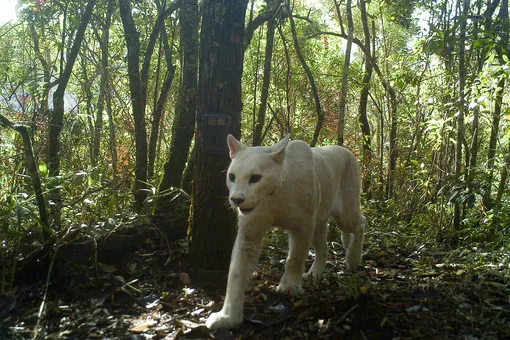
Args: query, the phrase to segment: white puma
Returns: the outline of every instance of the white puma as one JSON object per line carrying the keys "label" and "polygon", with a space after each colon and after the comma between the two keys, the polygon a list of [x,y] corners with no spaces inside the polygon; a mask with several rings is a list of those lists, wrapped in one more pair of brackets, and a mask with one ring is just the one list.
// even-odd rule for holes
{"label": "white puma", "polygon": [[[230,205],[239,212],[238,232],[232,252],[225,301],[221,311],[211,314],[205,323],[209,329],[231,328],[242,324],[244,293],[260,256],[262,240],[268,230],[275,226],[289,231],[289,251],[283,276],[276,290],[280,293],[294,295],[303,294],[302,279],[316,279],[320,277],[326,264],[328,253],[326,239],[328,220],[333,222],[342,230],[342,243],[347,251],[346,258],[347,265],[351,270],[357,268],[361,261],[365,220],[360,210],[360,177],[359,164],[351,152],[341,146],[328,146],[320,148],[311,148],[303,141],[289,141],[288,135],[275,145],[268,147],[247,147],[229,134],[227,141],[232,161],[228,170],[227,177]],[[309,271],[303,275],[310,244],[315,248],[315,259]]]}

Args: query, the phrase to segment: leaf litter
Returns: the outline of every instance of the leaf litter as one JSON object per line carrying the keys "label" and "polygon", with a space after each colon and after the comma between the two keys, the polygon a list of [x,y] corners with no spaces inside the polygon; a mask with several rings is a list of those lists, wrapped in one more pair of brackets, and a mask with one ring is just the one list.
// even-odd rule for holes
{"label": "leaf litter", "polygon": [[[481,253],[477,248],[453,252],[424,247],[414,252],[386,248],[383,244],[373,245],[368,237],[362,264],[357,271],[349,271],[343,262],[344,252],[339,246],[330,246],[330,256],[323,278],[318,282],[305,282],[305,295],[298,297],[282,296],[274,292],[283,271],[286,254],[281,247],[266,245],[245,298],[244,324],[237,329],[210,331],[204,325],[210,313],[221,308],[225,292],[226,274],[192,272],[187,263],[185,243],[177,242],[164,251],[157,249],[157,242],[146,242],[146,248],[139,249],[119,262],[69,266],[69,273],[63,278],[56,276],[52,277],[42,319],[38,321],[38,312],[44,292],[45,277],[30,285],[19,285],[16,299],[0,296],[0,338],[15,339],[32,338],[37,324],[39,338],[52,339],[68,338],[83,339],[123,338],[132,339],[293,339],[297,338],[324,339],[348,338],[353,339],[495,339],[510,338],[510,273],[508,265],[508,255],[503,252]],[[312,251],[307,266],[314,260]]]}

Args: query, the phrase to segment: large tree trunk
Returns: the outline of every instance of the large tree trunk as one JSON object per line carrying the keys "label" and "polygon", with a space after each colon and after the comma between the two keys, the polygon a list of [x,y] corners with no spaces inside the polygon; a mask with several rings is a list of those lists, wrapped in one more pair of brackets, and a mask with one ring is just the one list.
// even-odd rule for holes
{"label": "large tree trunk", "polygon": [[[51,115],[49,133],[49,149],[48,153],[49,161],[49,170],[50,176],[55,177],[59,176],[60,166],[60,152],[61,146],[60,133],[62,128],[64,113],[64,95],[70,79],[71,73],[79,51],[84,35],[86,28],[91,17],[93,8],[95,4],[95,0],[89,0],[78,29],[70,53],[67,55],[65,68],[59,78],[58,86],[53,96],[53,111]],[[49,197],[54,203],[51,213],[53,219],[53,223],[60,224],[61,193],[59,188],[56,186],[49,190]]]}
{"label": "large tree trunk", "polygon": [[[182,81],[172,129],[171,145],[169,158],[164,167],[164,175],[158,191],[162,192],[173,187],[182,187],[183,172],[189,157],[189,151],[194,132],[197,101],[197,79],[198,57],[198,29],[199,17],[197,0],[184,0],[179,11],[180,29],[180,43],[182,47],[181,64]],[[168,201],[162,197],[158,202],[158,208],[161,212]]]}
{"label": "large tree trunk", "polygon": [[[240,115],[242,107],[241,79],[243,70],[243,48],[245,16],[248,0],[205,0],[202,4],[203,13],[201,34],[198,109],[199,115],[205,113],[222,113],[230,116],[231,132],[236,138],[240,138]],[[219,153],[205,152],[203,142],[203,128],[198,120],[195,147],[195,158],[190,230],[190,261],[196,268],[227,270],[235,235],[235,212],[226,206],[225,199],[229,196],[225,181],[225,171],[230,163],[225,139],[225,150]]]}
{"label": "large tree trunk", "polygon": [[363,28],[364,36],[364,43],[367,48],[367,52],[369,56],[365,56],[365,61],[361,92],[360,97],[358,113],[359,113],[359,120],[363,138],[363,153],[362,157],[363,175],[362,188],[364,193],[368,194],[371,182],[371,174],[370,167],[372,156],[370,127],[367,115],[368,98],[373,67],[369,60],[371,51],[370,46],[371,40],[367,14],[365,0],[360,0],[360,8]]}
{"label": "large tree trunk", "polygon": [[253,136],[253,146],[257,146],[261,145],[262,141],[262,135],[267,107],[271,75],[271,70],[272,58],[274,42],[275,24],[276,24],[275,19],[270,19],[267,24],[266,43],[264,64],[263,79],[262,89],[261,93],[260,106],[258,112],[257,119]]}
{"label": "large tree trunk", "polygon": [[[350,64],[350,58],[353,38],[354,30],[351,7],[351,0],[347,0],[346,5],[346,13],[348,25],[347,36],[347,42],[346,49],[344,57],[344,63],[341,84],[340,104],[339,106],[337,139],[338,145],[343,146],[344,142],[345,117],[346,105],[346,101],[348,89],[348,79]],[[366,47],[369,48],[369,43]]]}

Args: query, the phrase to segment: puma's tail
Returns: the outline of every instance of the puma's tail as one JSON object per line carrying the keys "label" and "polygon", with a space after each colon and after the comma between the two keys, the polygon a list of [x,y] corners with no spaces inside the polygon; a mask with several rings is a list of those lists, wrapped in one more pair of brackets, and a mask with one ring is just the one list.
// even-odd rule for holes
{"label": "puma's tail", "polygon": [[362,216],[360,225],[356,232],[352,233],[350,239],[350,243],[346,255],[346,259],[347,265],[349,269],[356,269],[360,265],[362,256],[363,244],[365,224],[366,218]]}

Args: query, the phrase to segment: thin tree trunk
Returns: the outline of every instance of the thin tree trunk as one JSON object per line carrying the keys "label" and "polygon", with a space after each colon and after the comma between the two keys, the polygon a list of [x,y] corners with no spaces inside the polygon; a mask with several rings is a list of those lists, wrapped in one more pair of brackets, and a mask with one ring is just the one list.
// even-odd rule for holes
{"label": "thin tree trunk", "polygon": [[[372,64],[367,60],[370,56],[365,58],[364,70],[358,113],[359,111],[359,120],[363,138],[363,153],[362,157],[363,171],[363,175],[362,189],[365,194],[369,193],[371,182],[371,174],[370,167],[372,156],[370,127],[367,115],[368,96],[370,89],[370,84],[373,68]],[[368,16],[366,10],[365,0],[360,0],[360,9],[364,35],[365,45],[369,54],[371,53],[370,47],[371,41],[370,32],[368,24]]]}
{"label": "thin tree trunk", "polygon": [[[195,119],[197,104],[197,93],[198,89],[197,80],[198,58],[198,29],[199,17],[197,0],[184,0],[179,11],[180,28],[181,60],[181,77],[182,81],[178,99],[172,131],[170,154],[168,160],[164,166],[164,176],[159,187],[160,193],[172,187],[182,187],[183,173],[188,161],[190,149],[195,127]],[[165,199],[158,200],[158,210],[162,211],[167,203]]]}
{"label": "thin tree trunk", "polygon": [[91,87],[91,82],[88,75],[87,68],[86,56],[82,53],[80,53],[80,64],[82,73],[81,74],[81,84],[82,90],[85,95],[86,116],[89,128],[89,132],[93,143],[89,143],[89,159],[92,166],[97,166],[97,159],[94,159],[94,146],[93,142],[94,128],[94,117],[92,111],[92,99],[93,97]]}
{"label": "thin tree trunk", "polygon": [[[386,197],[388,199],[393,198],[394,183],[396,166],[397,150],[397,124],[396,95],[394,89],[388,83],[376,63],[374,64],[374,68],[382,82],[388,98],[389,124],[389,146],[387,164]],[[383,44],[386,55],[388,51],[386,44],[386,33],[384,30],[384,23],[382,24],[383,30]],[[387,78],[389,77],[387,63],[385,65]]]}
{"label": "thin tree trunk", "polygon": [[384,119],[384,112],[381,110],[379,110],[379,133],[378,137],[379,151],[379,180],[381,185],[380,189],[382,194],[384,191],[384,187],[385,189],[384,182],[384,135],[385,127],[384,129],[385,124]]}
{"label": "thin tree trunk", "polygon": [[267,21],[275,18],[275,17],[282,7],[282,0],[272,0],[268,2],[268,6],[266,6],[266,10],[258,15],[252,20],[252,14],[254,13],[250,12],[250,20],[246,26],[245,33],[244,50],[246,50],[250,43],[252,39],[254,32],[258,28]]}
{"label": "thin tree trunk", "polygon": [[[172,50],[169,48],[165,48],[165,53],[167,65],[167,74],[158,98],[154,106],[149,143],[148,154],[148,179],[151,180],[154,175],[154,169],[156,160],[157,146],[160,125],[163,112],[173,79],[176,67],[173,65],[172,54]],[[161,39],[165,41],[168,47],[168,37],[164,28],[164,23],[161,23]],[[158,96],[157,95],[158,88],[155,88],[155,101]]]}
{"label": "thin tree trunk", "polygon": [[271,75],[272,58],[274,43],[275,26],[276,24],[275,19],[270,19],[267,23],[266,43],[264,68],[263,75],[263,81],[260,101],[260,105],[257,117],[257,121],[255,127],[253,138],[253,146],[261,145],[262,141],[262,134],[267,108]]}
{"label": "thin tree trunk", "polygon": [[[206,0],[201,3],[203,12],[200,40],[200,55],[198,113],[221,113],[230,116],[230,131],[236,138],[240,138],[241,128],[242,95],[241,86],[244,54],[243,43],[247,0]],[[236,230],[234,211],[225,205],[225,199],[229,196],[225,183],[225,171],[230,163],[225,141],[225,150],[215,153],[204,150],[203,139],[204,135],[202,123],[198,121],[196,135],[194,161],[194,175],[190,224],[190,262],[197,268],[227,271]],[[226,136],[222,135],[217,137],[226,140]]]}
{"label": "thin tree trunk", "polygon": [[[504,93],[505,93],[505,77],[502,75],[498,82],[497,88],[495,92],[494,104],[494,108],[492,116],[491,131],[490,135],[487,162],[487,167],[489,170],[489,175],[485,189],[483,203],[487,210],[492,209],[492,201],[491,197],[494,178],[494,167],[497,147],[497,143],[499,132],[499,128],[502,110]],[[507,46],[509,42],[509,31],[510,27],[508,9],[508,0],[503,0],[501,4],[500,11],[498,16],[502,24],[502,32],[503,34],[501,44],[503,46]],[[504,51],[499,51],[500,64],[504,66],[505,62],[503,56]]]}
{"label": "thin tree trunk", "polygon": [[46,205],[46,201],[44,196],[40,177],[34,156],[29,132],[27,128],[19,124],[13,123],[1,114],[0,115],[0,124],[5,127],[9,127],[17,131],[22,136],[23,142],[23,147],[27,169],[33,185],[38,207],[41,226],[42,226],[42,231],[44,242],[50,237],[49,219]]}
{"label": "thin tree trunk", "polygon": [[[390,139],[389,148],[388,171],[387,185],[387,189],[386,194],[387,198],[393,198],[394,180],[396,167],[397,149],[396,151],[397,143],[397,119],[396,110],[390,109],[390,126],[389,141]],[[391,108],[396,106],[395,99],[391,98],[390,94],[390,106]]]}
{"label": "thin tree trunk", "polygon": [[[375,60],[374,56],[369,56],[368,61],[372,64],[373,68],[380,80],[389,97],[390,125],[390,132],[389,137],[390,141],[389,146],[388,169],[386,188],[386,196],[389,198],[393,197],[394,175],[396,169],[397,147],[397,103],[395,90],[386,79],[382,73]],[[367,48],[358,38],[353,38],[353,42],[359,47],[366,56],[371,55],[367,52]],[[319,34],[326,34],[341,37],[348,40],[348,36],[342,33],[322,32]],[[381,121],[382,123],[382,116]]]}
{"label": "thin tree trunk", "polygon": [[[468,169],[467,178],[468,185],[473,181],[477,166],[478,161],[479,135],[479,121],[480,111],[478,106],[473,109],[472,130],[471,143],[469,149],[465,151],[470,151],[470,156],[471,160],[470,165]],[[476,49],[473,45],[470,50],[476,52],[477,66],[476,70],[478,75],[482,71],[483,65],[485,62],[485,55],[484,50]],[[478,20],[474,22],[474,32],[473,43],[479,40],[479,32],[480,32]],[[479,16],[481,11],[482,3],[481,1],[477,1],[476,5],[477,7],[477,15]]]}
{"label": "thin tree trunk", "polygon": [[[60,152],[61,146],[60,133],[62,128],[64,113],[64,95],[70,79],[71,73],[81,45],[87,25],[92,15],[92,11],[95,4],[95,0],[89,0],[78,29],[71,50],[66,59],[66,64],[59,78],[58,86],[53,96],[53,111],[51,115],[49,133],[49,149],[48,153],[49,161],[49,170],[50,176],[55,177],[59,176],[60,166]],[[51,214],[54,220],[53,222],[58,225],[61,219],[60,210],[62,201],[60,189],[56,186],[50,189],[49,194],[50,198],[54,203],[53,209],[51,209]]]}
{"label": "thin tree trunk", "polygon": [[[51,71],[52,65],[47,62],[42,53],[40,49],[39,35],[38,34],[35,25],[37,19],[33,16],[35,11],[31,11],[29,16],[30,20],[28,22],[31,35],[33,43],[33,47],[35,54],[37,60],[41,63],[43,74],[43,80],[44,82],[40,102],[40,106],[39,113],[44,117],[49,117],[49,94],[50,90],[57,82],[50,82],[51,78]],[[32,137],[35,133],[37,125],[34,125],[31,131]],[[32,121],[36,122],[35,111]]]}
{"label": "thin tree trunk", "polygon": [[151,125],[151,133],[149,143],[148,175],[148,179],[152,179],[154,175],[154,167],[156,159],[157,150],[156,150],[159,133],[159,130],[161,119],[165,106],[172,83],[174,75],[175,70],[175,66],[172,65],[172,68],[167,71],[167,75],[153,114],[153,121]]}
{"label": "thin tree trunk", "polygon": [[260,56],[261,36],[263,32],[263,28],[259,30],[259,35],[257,43],[257,47],[255,64],[253,74],[254,74],[253,97],[252,120],[252,128],[253,134],[252,139],[254,142],[255,138],[257,121],[256,111],[257,113],[257,105],[258,97],[257,99],[259,76]]}
{"label": "thin tree trunk", "polygon": [[508,190],[508,184],[507,186],[509,167],[510,169],[510,144],[509,142],[507,153],[504,158],[503,166],[500,180],[496,197],[494,204],[495,205],[493,221],[493,231],[496,231],[501,221],[499,216],[502,204],[502,198],[505,191]]}
{"label": "thin tree trunk", "polygon": [[[348,79],[350,64],[350,58],[353,38],[354,30],[351,7],[351,0],[346,0],[346,13],[348,26],[347,33],[347,40],[346,51],[344,57],[344,62],[341,85],[341,90],[339,110],[338,119],[338,132],[337,139],[338,145],[343,146],[344,142],[345,117],[346,105],[346,101],[348,89]],[[368,49],[370,45],[366,45]],[[369,55],[371,50],[368,50]],[[368,94],[364,96],[367,98]]]}
{"label": "thin tree trunk", "polygon": [[105,20],[105,24],[103,28],[103,33],[102,37],[98,39],[101,49],[101,70],[99,94],[98,98],[97,107],[96,119],[94,128],[93,139],[92,166],[97,166],[100,150],[101,135],[103,131],[103,112],[105,109],[105,97],[111,95],[107,93],[109,78],[109,36],[112,16],[114,8],[114,0],[108,0],[106,17]]}
{"label": "thin tree trunk", "polygon": [[111,163],[113,179],[112,181],[112,185],[115,189],[117,186],[117,173],[118,169],[117,154],[116,138],[115,125],[112,108],[111,97],[111,86],[110,79],[107,86],[108,88],[108,94],[105,99],[106,101],[106,112],[108,117],[109,129],[109,149],[111,157]]}
{"label": "thin tree trunk", "polygon": [[[459,43],[459,68],[458,91],[459,99],[457,121],[457,131],[455,155],[455,175],[458,180],[462,171],[462,147],[464,139],[464,117],[466,108],[465,97],[465,83],[466,79],[465,60],[465,42],[466,38],[467,16],[469,5],[469,0],[463,0],[460,28]],[[454,211],[454,215],[453,226],[456,231],[460,230],[461,210],[461,204],[455,202]],[[460,5],[460,0],[459,1],[459,7]]]}
{"label": "thin tree trunk", "polygon": [[313,75],[310,69],[305,60],[301,50],[297,36],[295,25],[292,15],[290,12],[290,8],[288,5],[288,10],[290,14],[289,17],[294,45],[295,50],[299,60],[308,78],[311,88],[314,99],[317,116],[317,120],[312,140],[310,143],[311,147],[315,146],[318,141],[319,135],[323,124],[324,118],[324,113],[322,109],[317,88],[315,82]]}
{"label": "thin tree trunk", "polygon": [[145,117],[147,88],[151,57],[161,28],[165,18],[178,8],[180,4],[179,0],[174,1],[165,11],[159,14],[150,36],[140,71],[140,47],[139,34],[136,28],[132,14],[132,8],[129,0],[119,0],[119,5],[120,11],[128,53],[128,72],[132,109],[135,126],[135,186],[134,190],[135,204],[135,208],[140,210],[147,196],[147,191],[148,159]]}
{"label": "thin tree trunk", "polygon": [[147,178],[147,150],[146,127],[145,119],[146,95],[143,90],[140,75],[139,63],[140,49],[139,34],[136,29],[132,14],[132,8],[129,0],[119,0],[119,5],[121,17],[123,23],[127,48],[128,52],[127,56],[128,62],[128,72],[132,110],[134,120],[135,146],[135,186],[134,190],[135,204],[136,209],[140,209],[147,196],[146,186]]}
{"label": "thin tree trunk", "polygon": [[287,114],[286,128],[282,136],[290,132],[290,115],[291,111],[290,96],[290,90],[291,68],[291,60],[285,37],[283,33],[281,24],[277,24],[277,26],[281,40],[282,40],[283,50],[285,55],[286,65],[285,89],[286,114]]}

